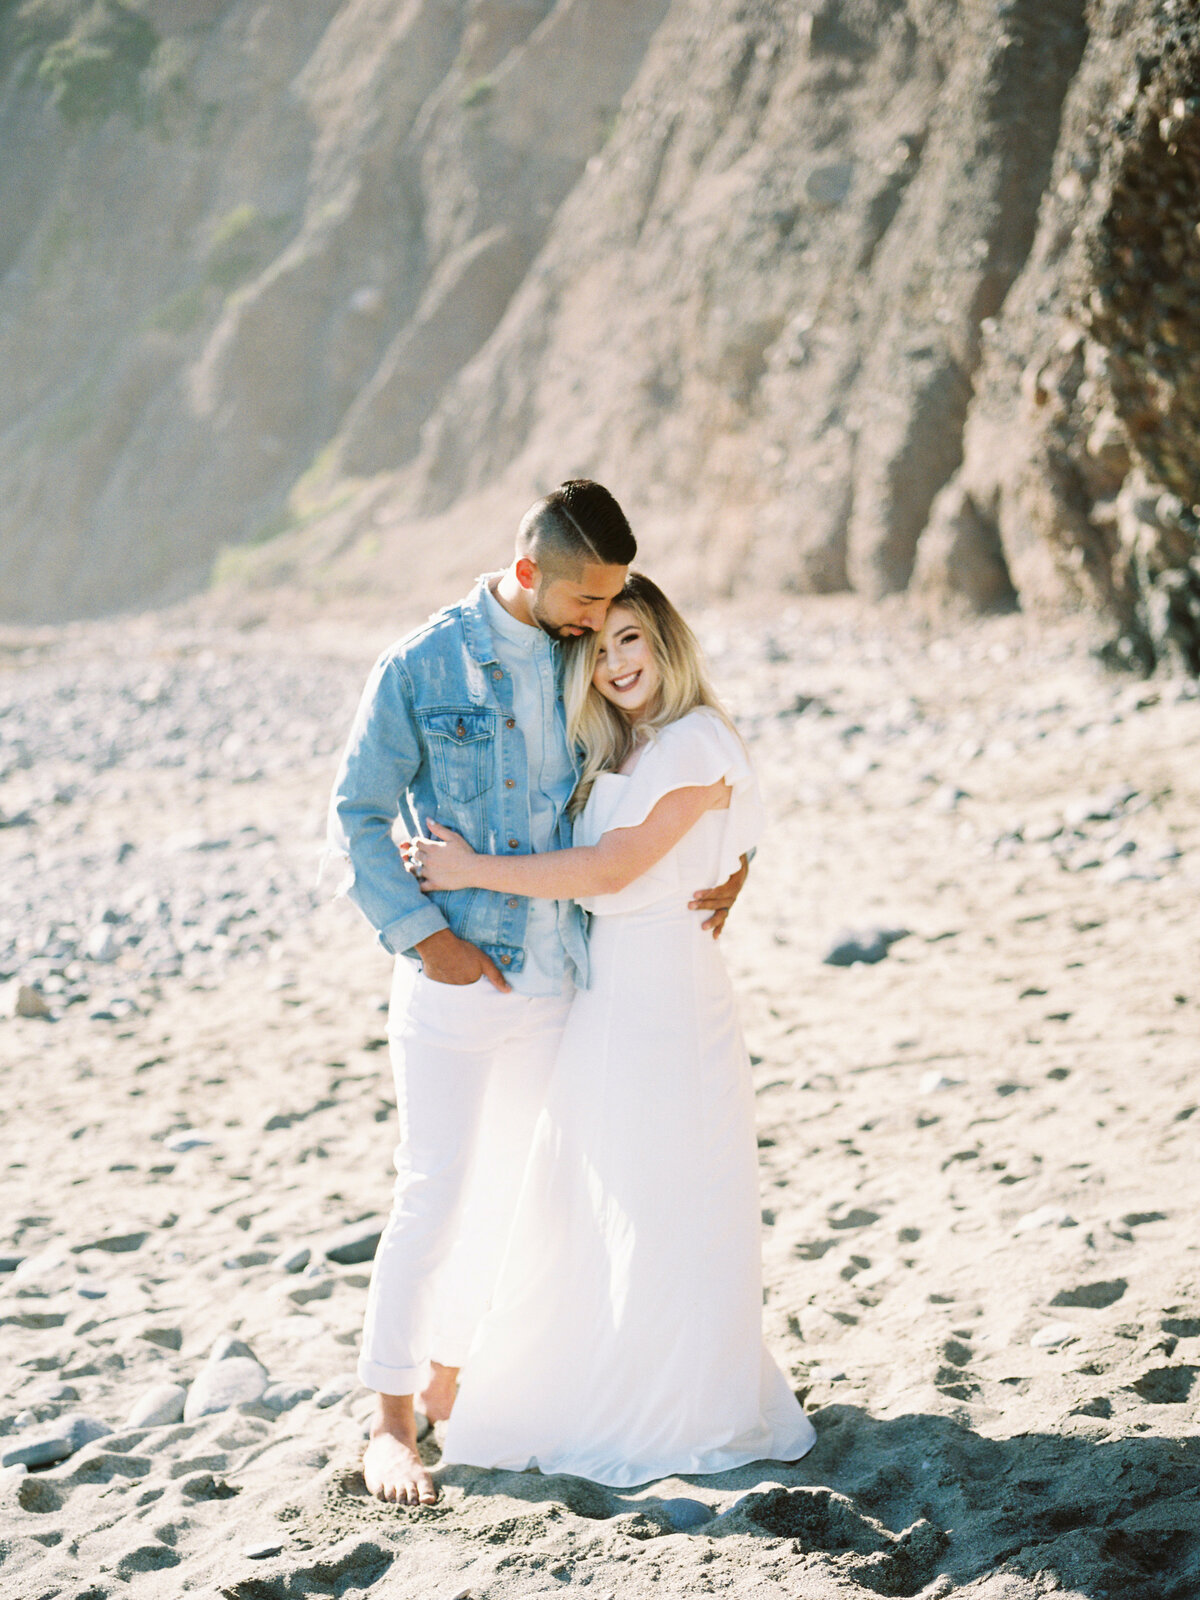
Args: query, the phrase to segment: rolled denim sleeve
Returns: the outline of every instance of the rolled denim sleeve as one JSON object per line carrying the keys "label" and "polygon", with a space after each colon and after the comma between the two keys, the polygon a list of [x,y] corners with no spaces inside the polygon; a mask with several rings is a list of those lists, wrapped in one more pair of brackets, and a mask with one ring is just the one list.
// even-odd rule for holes
{"label": "rolled denim sleeve", "polygon": [[438,908],[423,895],[415,879],[407,871],[391,833],[404,797],[422,761],[422,748],[411,712],[411,694],[401,666],[392,654],[382,656],[366,683],[336,778],[329,808],[328,849],[349,859],[351,877],[344,891],[376,930],[382,945],[394,955],[409,951],[422,940],[449,926]]}

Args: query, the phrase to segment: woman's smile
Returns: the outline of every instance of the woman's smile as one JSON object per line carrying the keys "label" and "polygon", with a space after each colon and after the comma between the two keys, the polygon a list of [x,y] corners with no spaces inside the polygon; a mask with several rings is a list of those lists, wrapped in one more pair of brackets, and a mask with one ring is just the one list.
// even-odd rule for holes
{"label": "woman's smile", "polygon": [[600,634],[599,648],[592,680],[595,689],[631,719],[650,710],[660,685],[660,675],[642,625],[630,609],[613,605]]}

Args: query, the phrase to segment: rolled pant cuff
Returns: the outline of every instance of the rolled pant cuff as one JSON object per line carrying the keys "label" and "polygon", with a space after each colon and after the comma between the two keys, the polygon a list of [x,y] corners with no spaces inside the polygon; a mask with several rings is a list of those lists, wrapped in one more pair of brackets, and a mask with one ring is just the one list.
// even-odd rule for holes
{"label": "rolled pant cuff", "polygon": [[377,1393],[401,1396],[415,1394],[424,1369],[424,1364],[411,1367],[398,1367],[385,1365],[360,1356],[357,1363],[357,1375],[361,1384]]}

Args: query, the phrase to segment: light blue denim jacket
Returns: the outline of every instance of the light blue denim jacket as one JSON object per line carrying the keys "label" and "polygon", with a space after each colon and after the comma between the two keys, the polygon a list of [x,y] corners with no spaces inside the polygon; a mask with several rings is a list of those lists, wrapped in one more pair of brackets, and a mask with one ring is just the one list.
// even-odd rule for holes
{"label": "light blue denim jacket", "polygon": [[[484,951],[506,971],[523,970],[527,899],[474,888],[424,895],[404,866],[392,832],[398,816],[407,835],[424,834],[429,816],[461,833],[477,851],[498,854],[529,854],[529,773],[524,741],[513,714],[513,681],[498,661],[486,617],[482,578],[468,597],[438,613],[379,657],[364,690],[331,796],[328,841],[332,852],[350,858],[351,878],[345,892],[373,926],[386,950],[412,956],[417,943],[446,926]],[[581,984],[587,982],[586,922],[583,912],[572,903],[563,938]],[[572,843],[570,819],[563,813],[551,849],[568,848]],[[565,738],[561,691],[553,728],[546,728],[546,740]]]}

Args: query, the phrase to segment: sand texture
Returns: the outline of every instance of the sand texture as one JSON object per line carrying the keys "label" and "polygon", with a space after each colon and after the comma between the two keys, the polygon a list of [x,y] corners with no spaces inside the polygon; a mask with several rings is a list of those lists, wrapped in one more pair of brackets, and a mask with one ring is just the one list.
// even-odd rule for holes
{"label": "sand texture", "polygon": [[[1004,617],[934,637],[906,618],[839,599],[776,606],[769,623],[734,609],[706,613],[700,628],[759,765],[773,825],[726,937],[755,1066],[760,1116],[767,1332],[820,1432],[806,1461],[614,1492],[574,1479],[453,1469],[438,1474],[442,1503],[419,1514],[372,1501],[358,1469],[369,1397],[353,1376],[373,1236],[389,1203],[395,1114],[384,1037],[389,962],[352,911],[316,889],[324,804],[337,751],[379,634],[331,625],[236,632],[164,620],[7,635],[0,642],[0,1087],[4,1108],[0,1258],[0,1593],[5,1600],[386,1595],[391,1600],[499,1600],[530,1595],[951,1596],[1132,1600],[1200,1594],[1200,1258],[1198,1254],[1200,705],[1193,685],[1104,676],[1075,628]],[[835,966],[822,957],[855,939],[873,961]]]}

